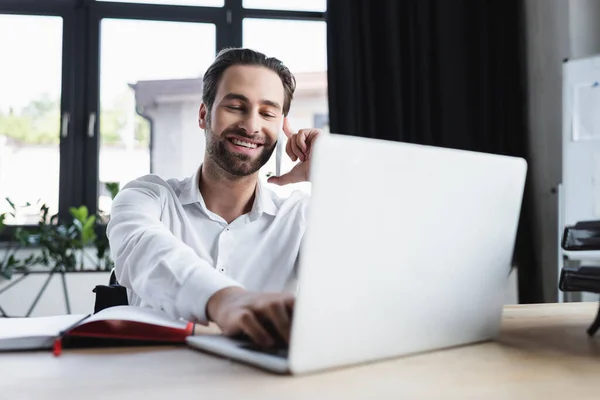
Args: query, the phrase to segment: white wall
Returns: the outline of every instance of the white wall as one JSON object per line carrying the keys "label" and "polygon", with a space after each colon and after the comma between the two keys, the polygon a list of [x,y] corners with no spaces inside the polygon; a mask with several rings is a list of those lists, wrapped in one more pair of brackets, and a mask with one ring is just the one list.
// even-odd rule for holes
{"label": "white wall", "polygon": [[[110,272],[85,272],[81,273],[65,273],[65,280],[72,314],[92,313],[94,309],[95,295],[92,291],[96,285],[108,285]],[[25,316],[43,285],[48,278],[50,274],[31,274],[0,295],[0,306],[9,316]],[[61,274],[54,274],[44,292],[40,298],[31,315],[33,317],[67,314],[65,302]],[[23,274],[14,274],[11,280],[0,279],[0,291],[20,278]],[[26,257],[31,254],[33,250],[23,250],[18,252],[17,257]],[[3,260],[5,249],[0,249],[0,260]]]}
{"label": "white wall", "polygon": [[529,143],[532,151],[530,166],[533,178],[533,192],[535,204],[535,235],[538,260],[543,270],[544,301],[549,302],[557,301],[559,239],[560,235],[558,227],[558,196],[553,192],[562,180],[562,63],[565,58],[577,58],[600,53],[600,0],[525,0],[528,91]]}
{"label": "white wall", "polygon": [[293,100],[289,115],[290,123],[293,129],[297,130],[314,126],[314,114],[328,114],[328,98],[325,96],[320,96],[318,97],[298,97]]}
{"label": "white wall", "polygon": [[[68,273],[64,275],[72,314],[84,314],[94,312],[95,295],[92,291],[96,285],[107,285],[110,277],[110,272],[95,272]],[[0,306],[9,316],[25,316],[50,274],[30,274],[0,295]],[[60,274],[54,274],[32,312],[31,317],[39,317],[51,315],[67,314],[63,289],[62,278]],[[0,290],[15,282],[23,274],[14,274],[10,281],[0,277]],[[27,249],[18,251],[16,255],[19,258],[26,258],[36,250]],[[3,260],[6,249],[0,249],[0,260]]]}
{"label": "white wall", "polygon": [[570,11],[569,16],[570,46],[570,58],[579,58],[586,57],[591,55],[600,54],[600,1],[596,0],[569,0],[569,7]]}
{"label": "white wall", "polygon": [[[66,273],[66,282],[71,308],[71,313],[76,314],[92,313],[94,309],[95,293],[91,292],[96,285],[107,285],[109,280],[109,272],[95,272],[91,273]],[[0,295],[0,305],[9,316],[25,316],[39,291],[48,277],[46,274],[35,274],[28,277]],[[31,315],[34,317],[67,314],[66,310],[61,277],[55,273]],[[10,282],[0,279],[0,289],[17,279],[20,275],[15,275]]]}
{"label": "white wall", "polygon": [[163,176],[174,177],[179,177],[182,166],[182,158],[176,156],[182,153],[182,143],[180,134],[181,130],[181,109],[178,104],[161,104],[145,113],[152,119],[152,148],[151,155],[153,172]]}
{"label": "white wall", "polygon": [[203,131],[198,127],[198,109],[201,99],[189,99],[176,102],[160,102],[153,108],[149,109],[145,112],[153,120],[153,148],[152,152],[153,172],[166,179],[174,178],[181,179],[192,175],[203,160],[205,148],[205,139]]}
{"label": "white wall", "polygon": [[182,119],[181,124],[183,134],[182,141],[183,150],[182,155],[183,160],[182,169],[186,176],[192,175],[203,161],[206,146],[205,135],[204,131],[200,129],[198,124],[199,110],[199,102],[185,102],[181,114]]}

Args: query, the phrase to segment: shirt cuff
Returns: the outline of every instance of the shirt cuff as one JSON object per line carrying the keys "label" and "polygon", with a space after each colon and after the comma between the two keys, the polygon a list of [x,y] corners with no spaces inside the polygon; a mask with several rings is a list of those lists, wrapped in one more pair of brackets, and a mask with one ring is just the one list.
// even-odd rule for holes
{"label": "shirt cuff", "polygon": [[195,268],[180,288],[176,297],[176,308],[183,319],[189,321],[207,325],[208,321],[206,310],[207,303],[211,296],[218,291],[228,287],[243,287],[238,282],[213,270],[202,268]]}

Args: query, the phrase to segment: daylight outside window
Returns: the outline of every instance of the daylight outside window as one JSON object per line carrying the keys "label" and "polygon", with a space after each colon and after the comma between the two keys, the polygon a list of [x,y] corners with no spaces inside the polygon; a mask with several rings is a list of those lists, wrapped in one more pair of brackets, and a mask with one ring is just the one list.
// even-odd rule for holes
{"label": "daylight outside window", "polygon": [[[325,22],[313,21],[278,20],[256,19],[243,19],[243,45],[279,59],[286,64],[296,78],[297,86],[291,107],[289,117],[291,125],[294,130],[305,128],[317,128],[329,132],[328,108],[326,28]],[[281,187],[271,184],[271,188],[283,196],[288,196],[294,189],[310,193],[310,183],[299,183]],[[264,181],[271,175],[275,173],[275,155],[261,170],[260,178]],[[296,164],[284,153],[282,167],[282,172],[288,171]],[[285,137],[282,144],[284,147],[286,143]]]}
{"label": "daylight outside window", "polygon": [[[198,127],[198,110],[202,100],[202,76],[216,55],[217,27],[210,23],[177,22],[104,18],[100,22],[99,108],[97,115],[99,133],[97,198],[100,213],[110,217],[111,198],[105,184],[115,182],[121,187],[131,180],[150,172],[165,178],[182,179],[192,175],[203,159],[205,148],[204,132]],[[0,214],[9,210],[5,197],[11,198],[18,207],[17,217],[6,221],[11,224],[25,225],[38,223],[39,207],[20,207],[28,202],[48,204],[51,215],[57,213],[59,201],[61,97],[63,21],[60,17],[0,15],[0,49],[3,54],[19,54],[0,63],[0,203]],[[296,77],[297,87],[290,111],[290,121],[294,129],[314,127],[329,131],[327,83],[326,25],[324,21],[246,18],[242,22],[242,45],[281,59]],[[269,10],[324,11],[325,0],[275,2],[267,0],[243,0],[243,7]],[[226,3],[222,0],[130,0],[129,3],[221,7]],[[310,183],[282,186],[268,185],[284,197],[297,189],[310,192]],[[264,181],[275,172],[275,156],[260,170],[260,179]],[[295,164],[284,154],[283,172],[289,171]],[[125,0],[101,0],[105,2],[125,2]]]}
{"label": "daylight outside window", "polygon": [[121,187],[131,180],[152,172],[164,178],[183,178],[192,174],[195,168],[202,160],[204,149],[204,136],[198,127],[197,114],[201,99],[201,77],[215,55],[216,31],[214,24],[106,19],[101,22],[100,109],[100,149],[98,199],[99,208],[103,214],[110,215],[111,197],[105,184],[115,182]]}
{"label": "daylight outside window", "polygon": [[56,17],[9,15],[0,15],[0,54],[4,55],[0,63],[0,214],[11,211],[5,197],[10,198],[17,208],[16,219],[9,216],[5,223],[19,225],[36,224],[39,219],[39,207],[24,207],[26,203],[45,204],[50,208],[50,215],[58,212],[60,117],[62,70],[62,18]]}

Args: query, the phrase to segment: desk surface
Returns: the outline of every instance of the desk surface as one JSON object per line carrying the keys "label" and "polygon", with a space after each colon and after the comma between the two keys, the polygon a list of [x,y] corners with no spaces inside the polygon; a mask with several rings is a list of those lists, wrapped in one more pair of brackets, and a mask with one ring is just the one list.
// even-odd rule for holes
{"label": "desk surface", "polygon": [[0,399],[54,399],[85,398],[162,400],[199,398],[212,400],[231,399],[347,399],[451,398],[502,399],[525,398],[598,399],[600,395],[600,337],[588,338],[585,331],[596,315],[597,303],[568,303],[520,306],[506,306],[504,314],[502,332],[497,341],[456,348],[300,377],[282,377],[183,347],[163,347],[116,349],[70,350],[57,359],[46,352],[0,354]]}

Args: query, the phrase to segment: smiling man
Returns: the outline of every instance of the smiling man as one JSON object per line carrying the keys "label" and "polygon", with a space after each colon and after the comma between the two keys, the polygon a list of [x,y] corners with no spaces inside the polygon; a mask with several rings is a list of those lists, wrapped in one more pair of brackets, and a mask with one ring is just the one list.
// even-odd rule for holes
{"label": "smiling man", "polygon": [[164,179],[155,175],[147,175],[128,183],[114,199],[107,231],[117,279],[127,289],[129,304],[161,309],[174,317],[204,323],[214,321],[226,335],[245,334],[258,344],[267,347],[289,339],[294,301],[293,291],[299,250],[306,230],[307,196],[297,192],[284,200],[259,181],[258,173],[274,151],[282,124],[288,141],[285,149],[293,161],[300,160],[286,175],[270,178],[270,182],[281,185],[309,180],[310,148],[320,132],[314,129],[291,131],[287,118],[295,88],[295,78],[279,60],[248,49],[228,49],[219,53],[203,77],[203,99],[199,112],[199,125],[206,135],[206,149],[203,162],[191,177],[182,180]]}

